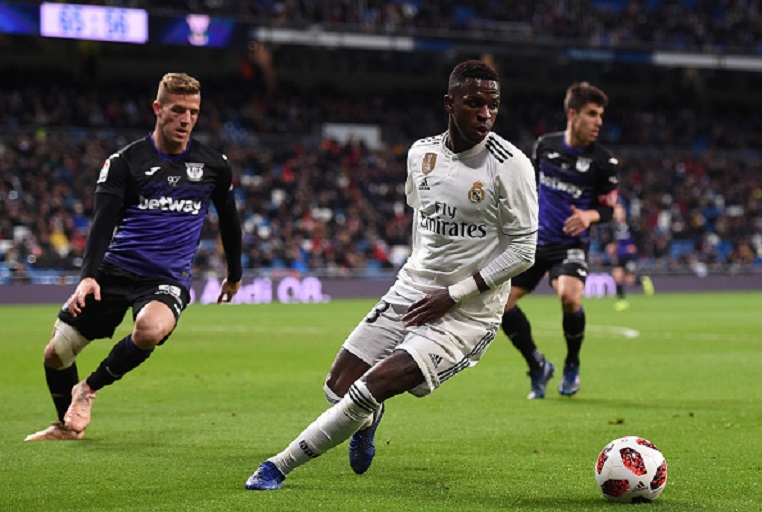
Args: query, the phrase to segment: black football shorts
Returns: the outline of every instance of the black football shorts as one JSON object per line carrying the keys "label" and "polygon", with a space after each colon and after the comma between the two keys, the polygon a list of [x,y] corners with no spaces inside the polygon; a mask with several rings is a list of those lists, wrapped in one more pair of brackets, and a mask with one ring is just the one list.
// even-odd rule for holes
{"label": "black football shorts", "polygon": [[549,284],[562,275],[574,277],[585,283],[589,270],[587,259],[587,249],[583,246],[565,246],[551,245],[549,246],[538,246],[533,266],[522,273],[512,278],[512,286],[518,287],[528,291],[534,290],[547,272]]}
{"label": "black football shorts", "polygon": [[190,300],[189,291],[182,285],[170,279],[141,277],[121,270],[111,268],[99,272],[97,279],[101,289],[101,301],[96,301],[92,295],[87,297],[85,306],[76,318],[68,312],[69,298],[59,312],[58,319],[76,328],[88,340],[112,337],[116,329],[122,322],[128,308],[132,308],[133,321],[144,306],[152,301],[162,302],[170,308],[177,321]]}

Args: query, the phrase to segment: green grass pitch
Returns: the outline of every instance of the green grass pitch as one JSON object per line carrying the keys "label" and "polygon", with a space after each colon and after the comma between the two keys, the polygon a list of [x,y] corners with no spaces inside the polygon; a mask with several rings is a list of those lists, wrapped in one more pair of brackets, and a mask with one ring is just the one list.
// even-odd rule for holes
{"label": "green grass pitch", "polygon": [[[479,366],[461,373],[428,398],[397,397],[387,402],[387,413],[379,429],[377,457],[369,473],[357,477],[348,466],[346,443],[293,472],[279,492],[245,492],[243,483],[261,461],[280,450],[326,407],[321,385],[343,338],[374,304],[373,300],[340,301],[315,305],[191,305],[183,315],[174,336],[142,366],[98,395],[85,441],[23,443],[23,437],[55,420],[42,369],[42,355],[58,306],[0,306],[0,400],[2,415],[0,434],[0,511],[443,511],[608,511],[628,506],[663,511],[760,511],[762,502],[762,293],[632,295],[630,310],[613,312],[613,299],[586,299],[588,333],[582,351],[582,389],[571,400],[557,394],[558,374],[551,382],[546,400],[526,401],[529,386],[523,361],[501,331]],[[653,441],[665,454],[669,467],[668,485],[659,500],[645,506],[607,503],[596,488],[592,469],[599,451],[609,440],[626,435],[640,435]],[[532,295],[522,302],[542,351],[560,367],[565,353],[556,298]],[[96,340],[77,360],[81,377],[89,374],[110,349],[114,341]],[[129,332],[129,318],[113,339]]]}

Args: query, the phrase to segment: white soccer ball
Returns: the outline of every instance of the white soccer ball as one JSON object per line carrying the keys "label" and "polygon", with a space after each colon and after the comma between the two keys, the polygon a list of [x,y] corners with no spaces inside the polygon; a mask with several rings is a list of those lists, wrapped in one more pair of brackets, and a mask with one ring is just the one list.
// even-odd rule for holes
{"label": "white soccer ball", "polygon": [[603,495],[611,501],[631,503],[648,502],[655,500],[662,493],[667,481],[667,465],[665,457],[655,445],[646,439],[636,436],[627,436],[612,441],[600,452],[595,467],[595,475],[596,481]]}

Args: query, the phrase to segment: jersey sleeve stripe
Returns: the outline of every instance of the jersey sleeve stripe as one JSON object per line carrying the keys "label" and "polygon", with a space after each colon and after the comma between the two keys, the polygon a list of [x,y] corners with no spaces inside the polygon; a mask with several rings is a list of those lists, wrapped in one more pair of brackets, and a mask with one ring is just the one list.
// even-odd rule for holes
{"label": "jersey sleeve stripe", "polygon": [[440,144],[443,136],[443,134],[439,134],[441,135],[432,136],[417,140],[413,145],[414,147],[427,146],[436,146]]}
{"label": "jersey sleeve stripe", "polygon": [[491,153],[502,163],[509,158],[513,157],[512,153],[493,139],[491,137],[487,142],[487,146]]}

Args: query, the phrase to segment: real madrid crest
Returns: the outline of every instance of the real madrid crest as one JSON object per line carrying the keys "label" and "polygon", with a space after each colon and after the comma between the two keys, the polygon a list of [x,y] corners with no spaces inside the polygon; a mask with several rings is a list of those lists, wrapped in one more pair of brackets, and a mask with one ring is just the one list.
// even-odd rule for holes
{"label": "real madrid crest", "polygon": [[483,189],[483,183],[479,181],[475,181],[468,193],[468,197],[470,201],[477,204],[482,202],[485,197],[485,193]]}
{"label": "real madrid crest", "polygon": [[588,171],[591,163],[593,159],[582,157],[578,157],[576,163],[576,168],[579,172],[584,173]]}
{"label": "real madrid crest", "polygon": [[436,164],[437,157],[437,153],[426,153],[424,156],[422,166],[422,172],[425,176],[433,171]]}
{"label": "real madrid crest", "polygon": [[185,162],[187,174],[189,180],[196,182],[201,180],[203,176],[203,171],[204,163],[195,163]]}

